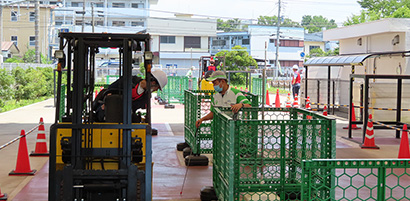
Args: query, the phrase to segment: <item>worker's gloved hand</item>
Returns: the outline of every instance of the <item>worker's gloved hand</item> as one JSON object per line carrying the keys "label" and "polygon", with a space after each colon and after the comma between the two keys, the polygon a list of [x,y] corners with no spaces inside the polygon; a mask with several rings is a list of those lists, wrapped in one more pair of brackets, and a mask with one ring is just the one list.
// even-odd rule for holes
{"label": "worker's gloved hand", "polygon": [[237,113],[243,106],[243,104],[241,103],[237,103],[239,104],[235,104],[231,105],[231,109],[233,113]]}
{"label": "worker's gloved hand", "polygon": [[202,120],[200,119],[196,121],[196,128],[200,128],[198,127],[202,124]]}

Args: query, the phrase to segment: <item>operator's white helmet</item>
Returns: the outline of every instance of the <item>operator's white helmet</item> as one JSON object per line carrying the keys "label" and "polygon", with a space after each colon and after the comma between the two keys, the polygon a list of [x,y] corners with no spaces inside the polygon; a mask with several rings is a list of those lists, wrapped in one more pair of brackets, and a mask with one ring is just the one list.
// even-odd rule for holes
{"label": "operator's white helmet", "polygon": [[152,71],[151,73],[156,80],[158,81],[160,88],[161,91],[165,85],[166,85],[168,81],[166,73],[161,70],[154,70],[156,71]]}
{"label": "operator's white helmet", "polygon": [[293,65],[292,69],[294,69],[298,70],[300,68],[296,65],[297,64]]}

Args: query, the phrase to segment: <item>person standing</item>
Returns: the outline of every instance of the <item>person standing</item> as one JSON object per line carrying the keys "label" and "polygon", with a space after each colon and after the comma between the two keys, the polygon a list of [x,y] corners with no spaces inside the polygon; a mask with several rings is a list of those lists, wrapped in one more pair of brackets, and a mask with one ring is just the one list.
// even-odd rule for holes
{"label": "person standing", "polygon": [[298,73],[299,67],[297,65],[293,65],[292,70],[293,68],[292,84],[292,88],[293,96],[294,100],[295,98],[299,93],[301,78],[301,76],[299,72]]}

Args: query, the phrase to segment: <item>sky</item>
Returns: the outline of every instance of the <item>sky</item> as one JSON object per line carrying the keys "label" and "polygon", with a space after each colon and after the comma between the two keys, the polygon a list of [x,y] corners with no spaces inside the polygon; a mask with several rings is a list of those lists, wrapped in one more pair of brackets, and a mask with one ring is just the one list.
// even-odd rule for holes
{"label": "sky", "polygon": [[[151,4],[151,16],[158,17],[162,17],[173,16],[174,13],[182,13],[193,14],[197,16],[214,17],[225,19],[237,18],[244,19],[256,19],[260,16],[276,16],[278,13],[278,0],[158,0],[157,5]],[[291,19],[294,21],[301,22],[303,15],[321,15],[329,20],[334,19],[339,26],[350,17],[354,14],[359,14],[361,9],[360,5],[357,2],[357,0],[281,0],[281,15]]]}

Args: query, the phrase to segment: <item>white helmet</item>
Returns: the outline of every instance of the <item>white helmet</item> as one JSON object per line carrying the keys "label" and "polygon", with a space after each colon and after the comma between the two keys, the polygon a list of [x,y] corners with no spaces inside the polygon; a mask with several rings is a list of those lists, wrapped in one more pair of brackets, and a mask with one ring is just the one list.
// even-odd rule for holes
{"label": "white helmet", "polygon": [[298,65],[294,64],[296,65],[293,65],[292,69],[294,69],[298,70],[299,69]]}
{"label": "white helmet", "polygon": [[151,73],[153,76],[158,82],[160,86],[160,90],[164,89],[163,88],[167,83],[168,79],[166,73],[161,70],[154,70],[156,71],[152,71]]}

